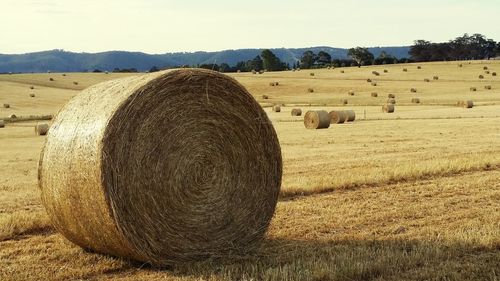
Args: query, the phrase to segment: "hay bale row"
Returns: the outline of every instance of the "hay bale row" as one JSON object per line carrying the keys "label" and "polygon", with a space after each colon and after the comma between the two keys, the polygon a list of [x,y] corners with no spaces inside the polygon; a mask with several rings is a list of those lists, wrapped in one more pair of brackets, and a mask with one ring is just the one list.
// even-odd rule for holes
{"label": "hay bale row", "polygon": [[269,85],[272,86],[279,86],[279,82],[270,82]]}
{"label": "hay bale row", "polygon": [[394,104],[386,104],[382,106],[382,111],[386,113],[394,113],[395,108]]}
{"label": "hay bale row", "polygon": [[291,111],[291,115],[294,116],[301,116],[302,114],[302,110],[299,108],[293,108]]}
{"label": "hay bale row", "polygon": [[457,102],[457,106],[465,108],[473,108],[474,105],[472,100],[467,100],[463,101],[459,101]]}
{"label": "hay bale row", "polygon": [[305,128],[310,129],[322,129],[329,128],[331,122],[329,113],[327,111],[321,110],[317,110],[319,111],[307,111],[304,116],[304,124]]}
{"label": "hay bale row", "polygon": [[378,97],[378,93],[374,92],[372,92],[371,95],[371,97]]}
{"label": "hay bale row", "polygon": [[40,124],[36,124],[35,127],[35,133],[40,136],[42,135],[46,135],[49,129],[49,125],[46,123],[42,123]]}
{"label": "hay bale row", "polygon": [[281,107],[279,105],[275,105],[272,107],[272,111],[275,112],[281,112]]}
{"label": "hay bale row", "polygon": [[414,103],[418,103],[416,104],[420,103],[420,99],[418,98],[412,98],[411,102]]}
{"label": "hay bale row", "polygon": [[[97,252],[136,260],[156,266],[167,266],[178,263],[230,255],[245,255],[258,247],[271,221],[278,199],[282,176],[282,157],[277,135],[266,113],[245,88],[233,79],[217,72],[197,69],[177,69],[108,81],[85,90],[69,101],[59,113],[48,133],[38,169],[38,180],[42,201],[53,224],[60,233],[79,246]],[[210,96],[210,111],[205,102],[200,102],[200,96]]]}

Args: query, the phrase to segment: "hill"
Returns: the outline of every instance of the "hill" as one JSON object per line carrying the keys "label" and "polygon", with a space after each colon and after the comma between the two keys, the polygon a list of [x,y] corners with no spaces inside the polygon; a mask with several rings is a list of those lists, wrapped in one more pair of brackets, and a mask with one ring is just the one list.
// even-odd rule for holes
{"label": "hill", "polygon": [[[97,53],[78,53],[61,50],[55,50],[23,54],[0,54],[0,73],[13,72],[45,72],[49,71],[62,72],[87,72],[95,69],[106,70],[112,70],[116,68],[135,68],[140,71],[148,71],[152,66],[163,67],[171,67],[183,65],[194,65],[208,63],[226,63],[233,66],[240,61],[245,61],[253,58],[261,53],[263,49],[238,49],[213,52],[191,52],[156,54],[148,54],[139,52],[113,51]],[[309,48],[286,48],[270,49],[283,61],[292,64],[298,60],[307,49],[315,52],[324,51],[330,54],[335,59],[347,58],[347,49],[327,47],[311,47]],[[409,47],[376,47],[368,49],[376,56],[384,51],[398,58],[407,57]]]}

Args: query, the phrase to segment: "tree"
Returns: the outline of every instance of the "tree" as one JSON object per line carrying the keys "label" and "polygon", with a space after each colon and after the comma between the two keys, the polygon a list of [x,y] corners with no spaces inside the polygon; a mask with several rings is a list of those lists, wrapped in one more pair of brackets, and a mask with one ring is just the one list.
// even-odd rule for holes
{"label": "tree", "polygon": [[250,70],[252,70],[259,71],[264,69],[263,66],[263,61],[261,57],[260,56],[256,56],[254,59],[250,60],[248,65]]}
{"label": "tree", "polygon": [[284,70],[285,66],[281,61],[273,52],[268,49],[266,49],[262,51],[261,55],[263,63],[263,69],[265,69],[269,71],[280,71]]}
{"label": "tree", "polygon": [[226,63],[221,63],[219,67],[219,71],[222,72],[229,72],[231,71],[231,67]]}
{"label": "tree", "polygon": [[322,65],[330,64],[331,62],[331,55],[329,53],[322,51],[320,51],[317,56],[317,62]]}
{"label": "tree", "polygon": [[361,66],[361,63],[368,64],[372,64],[370,63],[374,60],[374,56],[367,48],[357,47],[356,48],[352,48],[348,50],[348,55],[356,62],[358,66]]}
{"label": "tree", "polygon": [[305,52],[304,51],[303,55],[300,60],[300,67],[306,69],[312,68],[315,62],[315,54],[311,51],[309,50]]}

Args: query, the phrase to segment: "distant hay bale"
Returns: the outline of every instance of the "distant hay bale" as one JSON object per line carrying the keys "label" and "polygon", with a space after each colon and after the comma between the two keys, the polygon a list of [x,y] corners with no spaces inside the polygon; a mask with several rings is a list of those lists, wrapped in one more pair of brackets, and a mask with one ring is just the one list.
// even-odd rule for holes
{"label": "distant hay bale", "polygon": [[35,97],[35,94],[34,93],[30,93],[29,96],[31,97]]}
{"label": "distant hay bale", "polygon": [[270,97],[267,95],[262,95],[263,100],[264,99],[268,99]]}
{"label": "distant hay bale", "polygon": [[370,83],[372,82],[372,79],[367,79],[367,82]]}
{"label": "distant hay bale", "polygon": [[382,106],[382,111],[386,113],[394,113],[395,108],[394,104],[386,104]]}
{"label": "distant hay bale", "polygon": [[315,76],[315,73],[312,73],[311,71],[310,76]]}
{"label": "distant hay bale", "polygon": [[485,71],[485,74],[490,74],[490,71]]}
{"label": "distant hay bale", "polygon": [[302,110],[299,108],[293,108],[291,112],[291,115],[294,116],[301,116],[302,114]]}
{"label": "distant hay bale", "polygon": [[388,98],[395,98],[395,94],[388,94]]}
{"label": "distant hay bale", "polygon": [[483,70],[488,70],[488,68],[489,67],[485,66],[484,65]]}
{"label": "distant hay bale", "polygon": [[439,77],[437,76],[433,76],[433,80],[439,80]]}
{"label": "distant hay bale", "polygon": [[343,70],[341,70],[340,73],[345,73],[345,71]]}
{"label": "distant hay bale", "polygon": [[377,86],[377,83],[376,82],[372,82],[371,85],[373,86]]}
{"label": "distant hay bale", "polygon": [[457,106],[467,108],[473,108],[474,105],[472,100],[462,100],[457,102]]}
{"label": "distant hay bale", "polygon": [[259,73],[260,74],[264,74],[266,72],[264,70],[260,70]]}
{"label": "distant hay bale", "polygon": [[314,89],[313,88],[309,88],[306,90],[310,93],[313,93],[314,91]]}
{"label": "distant hay bale", "polygon": [[329,128],[330,124],[330,116],[328,112],[323,110],[318,110],[320,111],[307,111],[304,116],[304,124],[305,128],[310,129],[322,129]]}
{"label": "distant hay bale", "polygon": [[348,100],[346,99],[341,99],[340,103],[341,101],[341,104],[346,105],[348,104]]}
{"label": "distant hay bale", "polygon": [[278,105],[274,105],[272,108],[273,112],[281,112],[281,107]]}
{"label": "distant hay bale", "polygon": [[374,76],[379,76],[380,74],[380,73],[376,71],[372,71],[372,74],[376,75]]}
{"label": "distant hay bale", "polygon": [[372,92],[371,95],[371,97],[378,97],[378,93],[374,92]]}
{"label": "distant hay bale", "polygon": [[461,64],[459,64],[458,67],[463,67],[463,65]]}
{"label": "distant hay bale", "polygon": [[430,82],[430,79],[426,78],[425,77],[424,82]]}
{"label": "distant hay bale", "polygon": [[3,119],[0,119],[0,128],[4,128],[5,127],[5,123]]}
{"label": "distant hay bale", "polygon": [[65,72],[64,74],[63,72],[62,76],[66,76]]}
{"label": "distant hay bale", "polygon": [[274,82],[270,82],[269,85],[271,86],[275,86],[275,83]]}
{"label": "distant hay bale", "polygon": [[10,108],[10,104],[6,103],[4,103],[3,106],[5,108]]}
{"label": "distant hay bale", "polygon": [[480,79],[484,79],[484,76],[483,75],[479,75],[478,78]]}
{"label": "distant hay bale", "polygon": [[383,70],[384,73],[388,73],[388,70],[386,69]]}
{"label": "distant hay bale", "polygon": [[387,103],[388,104],[396,104],[396,100],[393,98],[388,98]]}
{"label": "distant hay bale", "polygon": [[9,114],[9,119],[17,119],[17,116],[15,114],[11,114],[10,116]]}
{"label": "distant hay bale", "polygon": [[485,85],[485,89],[487,90],[491,90],[492,88],[492,86],[490,85]]}
{"label": "distant hay bale", "polygon": [[49,129],[38,167],[38,185],[46,211],[57,231],[75,244],[92,251],[131,259],[161,267],[178,263],[228,256],[243,256],[257,248],[265,234],[273,215],[279,195],[282,175],[282,157],[277,135],[266,113],[245,88],[234,79],[214,71],[188,68],[158,72],[101,83],[81,92],[64,106]]}
{"label": "distant hay bale", "polygon": [[251,70],[252,74],[257,74],[257,71],[253,70],[252,71]]}
{"label": "distant hay bale", "polygon": [[76,81],[73,82],[74,85],[78,85],[78,82]]}
{"label": "distant hay bale", "polygon": [[349,96],[354,96],[355,94],[356,93],[352,90],[351,89],[348,93]]}
{"label": "distant hay bale", "polygon": [[478,90],[477,89],[476,87],[470,87],[470,91],[474,92]]}
{"label": "distant hay bale", "polygon": [[54,81],[54,79],[53,78],[49,78],[49,81]]}
{"label": "distant hay bale", "polygon": [[493,76],[497,76],[497,73],[496,72],[492,72],[491,75]]}
{"label": "distant hay bale", "polygon": [[331,121],[330,120],[331,124],[340,124],[345,122],[347,118],[347,116],[345,112],[343,111],[339,111],[333,110],[335,111],[330,111],[329,113]]}
{"label": "distant hay bale", "polygon": [[34,86],[30,86],[30,89],[33,90],[34,88]]}
{"label": "distant hay bale", "polygon": [[[109,74],[109,72],[107,71],[105,71],[105,74]],[[236,71],[239,73],[240,71],[241,70]]]}
{"label": "distant hay bale", "polygon": [[407,68],[403,68],[403,72],[407,72],[408,71]]}
{"label": "distant hay bale", "polygon": [[421,69],[421,66],[417,66],[417,69]]}
{"label": "distant hay bale", "polygon": [[412,98],[411,102],[414,103],[420,103],[420,99],[418,98]]}
{"label": "distant hay bale", "polygon": [[355,120],[356,116],[355,112],[353,111],[355,110],[344,110],[343,112],[345,113],[346,117],[346,122],[353,122]]}
{"label": "distant hay bale", "polygon": [[35,133],[38,135],[46,135],[49,129],[49,125],[46,123],[42,123],[40,124],[36,124],[35,127]]}
{"label": "distant hay bale", "polygon": [[416,93],[417,91],[417,89],[415,88],[411,88],[410,91],[412,93]]}
{"label": "distant hay bale", "polygon": [[273,82],[275,83],[275,86],[279,86],[279,82],[275,81],[277,82]]}

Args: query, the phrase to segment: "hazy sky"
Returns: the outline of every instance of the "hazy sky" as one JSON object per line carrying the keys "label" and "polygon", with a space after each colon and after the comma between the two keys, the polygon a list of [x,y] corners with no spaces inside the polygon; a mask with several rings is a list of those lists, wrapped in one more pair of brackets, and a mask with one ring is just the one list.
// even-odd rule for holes
{"label": "hazy sky", "polygon": [[500,41],[500,0],[352,0],[280,0],[248,0],[244,1],[232,0],[88,0],[0,0],[0,53],[19,53],[55,49],[83,52],[95,52],[113,50],[139,51],[153,53],[202,50],[207,51],[243,48],[256,48],[330,46],[336,47],[409,45],[416,39],[427,39],[435,42],[446,41],[464,33],[481,33],[494,40]]}

